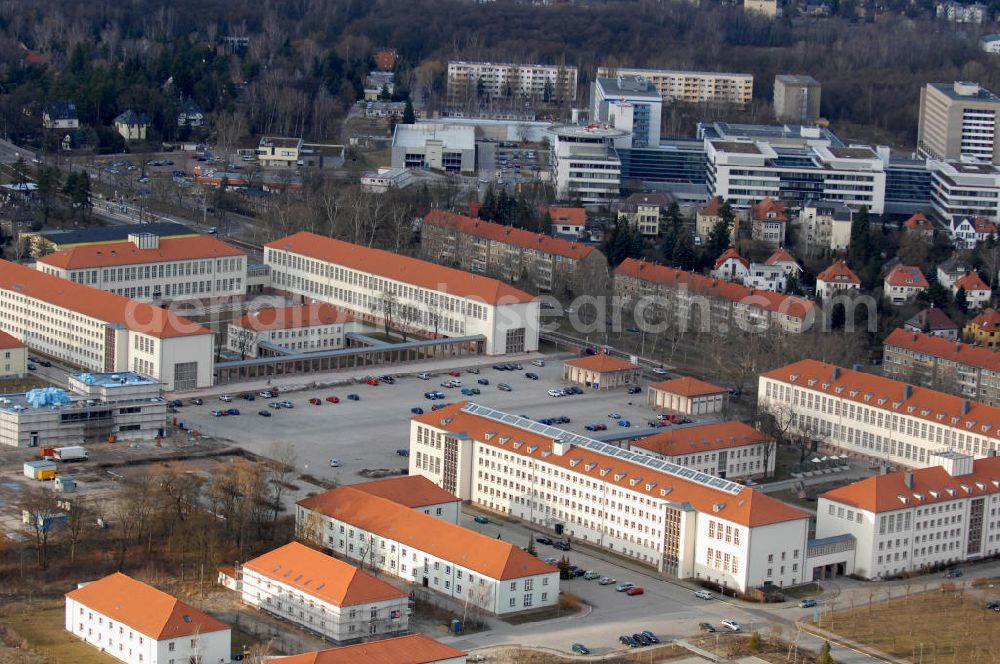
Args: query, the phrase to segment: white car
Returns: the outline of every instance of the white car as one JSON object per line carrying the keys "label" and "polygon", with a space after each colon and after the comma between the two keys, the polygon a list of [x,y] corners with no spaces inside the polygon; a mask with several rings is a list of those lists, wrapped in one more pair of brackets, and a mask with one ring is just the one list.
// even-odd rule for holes
{"label": "white car", "polygon": [[657,367],[652,370],[652,373],[658,375],[668,375],[669,372],[664,368],[662,367]]}
{"label": "white car", "polygon": [[694,593],[695,597],[705,600],[709,600],[713,599],[714,595],[709,591],[705,590],[701,590]]}
{"label": "white car", "polygon": [[417,377],[422,380],[428,380],[432,377],[429,373],[425,372],[422,372],[417,374]]}
{"label": "white car", "polygon": [[224,394],[219,396],[219,400],[225,402],[232,402],[232,398],[229,394]]}
{"label": "white car", "polygon": [[539,367],[544,367],[545,365],[545,361],[540,359],[536,359],[531,361],[531,365]]}
{"label": "white car", "polygon": [[563,396],[563,392],[561,390],[553,389],[549,389],[547,392],[549,396],[555,397],[559,397]]}
{"label": "white car", "polygon": [[727,619],[721,621],[721,625],[725,628],[733,632],[740,632],[742,628],[740,624],[736,621]]}
{"label": "white car", "polygon": [[330,467],[340,467],[340,461],[336,458],[331,458],[330,461]]}

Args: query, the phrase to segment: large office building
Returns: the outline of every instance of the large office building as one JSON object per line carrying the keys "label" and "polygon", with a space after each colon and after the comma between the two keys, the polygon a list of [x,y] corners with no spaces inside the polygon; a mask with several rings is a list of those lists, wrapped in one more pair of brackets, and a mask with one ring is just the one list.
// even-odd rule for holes
{"label": "large office building", "polygon": [[550,162],[557,200],[577,202],[585,206],[609,206],[620,198],[621,162],[617,154],[617,148],[626,147],[631,136],[628,131],[596,123],[584,126],[574,125],[554,125],[549,128],[551,153]]}
{"label": "large office building", "polygon": [[974,163],[966,161],[954,162],[928,159],[927,168],[931,175],[931,207],[944,221],[950,225],[966,217],[974,219],[978,217],[993,221],[1000,220],[1000,168],[989,163],[983,162]]}
{"label": "large office building", "polygon": [[727,479],[762,477],[773,473],[775,466],[775,441],[745,423],[734,421],[728,421],[680,427],[672,427],[661,432],[631,441],[628,445],[629,450],[703,473]]}
{"label": "large office building", "polygon": [[153,233],[135,232],[124,242],[82,245],[54,252],[36,260],[36,268],[48,274],[141,301],[162,302],[176,300],[244,297],[247,286],[247,253],[209,235],[178,238],[162,238]]}
{"label": "large office building", "polygon": [[925,386],[994,406],[1000,406],[1000,352],[990,349],[932,335],[896,329],[885,339],[883,349],[883,371],[888,377]]}
{"label": "large office building", "polygon": [[820,118],[821,84],[812,77],[807,75],[777,75],[774,80],[773,103],[776,120],[780,122],[803,123],[812,123]]}
{"label": "large office building", "polygon": [[789,425],[789,433],[810,438],[832,447],[865,456],[885,464],[919,468],[935,465],[929,456],[941,450],[950,450],[980,458],[994,454],[1000,442],[1000,408],[898,380],[847,369],[813,360],[804,360],[761,374],[758,388],[758,406]]}
{"label": "large office building", "polygon": [[655,86],[664,102],[715,103],[746,105],[752,101],[753,93],[753,74],[748,74],[668,70],[610,67],[598,67],[597,78],[612,78],[620,76],[641,77],[649,81]]}
{"label": "large office building", "polygon": [[458,107],[486,96],[491,98],[514,97],[537,102],[555,103],[560,102],[565,103],[576,99],[578,71],[575,66],[454,61],[449,61],[447,73],[447,94],[449,107]]}
{"label": "large office building", "polygon": [[135,371],[157,379],[166,390],[187,390],[211,386],[213,379],[214,334],[208,329],[168,310],[68,280],[28,267],[0,260],[0,327],[25,343],[29,348],[86,370],[98,372]]}
{"label": "large office building", "polygon": [[599,77],[592,83],[590,121],[603,123],[630,132],[630,147],[641,148],[658,146],[660,142],[662,100],[659,92],[649,80],[639,76],[619,76],[612,78]]}
{"label": "large office building", "polygon": [[559,602],[559,572],[555,567],[522,550],[518,545],[485,535],[353,486],[344,486],[298,501],[296,515],[296,531],[299,537],[323,546],[334,554],[442,594],[460,602],[465,602],[496,615],[509,615],[554,606]]}
{"label": "large office building", "polygon": [[273,288],[287,293],[332,304],[347,311],[356,318],[380,324],[388,317],[395,326],[434,336],[460,337],[482,335],[484,352],[488,354],[522,353],[538,350],[539,302],[529,294],[495,279],[380,250],[353,244],[307,232],[300,232],[265,244],[264,259],[271,269]]}
{"label": "large office building", "polygon": [[243,359],[257,357],[261,354],[304,353],[338,349],[347,346],[347,334],[360,331],[360,325],[347,313],[328,304],[321,303],[277,308],[265,308],[251,312],[229,323],[226,337],[228,349]]}
{"label": "large office building", "polygon": [[944,83],[929,83],[921,90],[918,132],[918,148],[927,156],[935,159],[956,161],[965,158],[971,158],[984,163],[1000,164],[1000,138],[998,134],[1000,106],[1000,97],[973,82],[957,81],[952,84]]}
{"label": "large office building", "polygon": [[429,122],[413,124],[398,124],[394,127],[391,154],[391,165],[393,169],[417,169],[426,168],[449,172],[474,173],[476,169],[476,156],[475,129],[471,126],[447,124]]}
{"label": "large office building", "polygon": [[411,423],[409,473],[423,475],[472,504],[559,533],[643,563],[673,577],[706,580],[739,592],[764,585],[793,586],[804,581],[809,514],[737,483],[553,427],[472,403],[455,403],[430,414],[414,417]]}
{"label": "large office building", "polygon": [[424,257],[442,265],[454,266],[468,271],[500,278],[511,283],[523,283],[537,290],[550,292],[582,286],[590,278],[598,278],[608,272],[606,258],[595,246],[494,223],[434,208],[424,218],[421,228],[421,252]]}

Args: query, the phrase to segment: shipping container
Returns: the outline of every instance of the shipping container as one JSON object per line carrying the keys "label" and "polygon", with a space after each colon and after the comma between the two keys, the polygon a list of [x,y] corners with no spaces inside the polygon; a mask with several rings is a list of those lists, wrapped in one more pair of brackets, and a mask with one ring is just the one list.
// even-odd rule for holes
{"label": "shipping container", "polygon": [[24,475],[30,479],[41,480],[46,480],[54,478],[57,473],[58,468],[55,462],[48,460],[33,461],[25,462],[23,468]]}
{"label": "shipping container", "polygon": [[88,453],[87,449],[81,446],[67,446],[67,447],[54,448],[54,458],[58,461],[66,462],[75,461],[82,461],[88,459]]}

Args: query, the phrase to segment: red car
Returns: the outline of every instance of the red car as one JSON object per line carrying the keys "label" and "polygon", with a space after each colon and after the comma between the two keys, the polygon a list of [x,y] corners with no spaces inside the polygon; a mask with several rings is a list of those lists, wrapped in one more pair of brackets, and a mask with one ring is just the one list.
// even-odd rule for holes
{"label": "red car", "polygon": [[636,586],[626,590],[626,594],[630,596],[643,595],[645,590],[641,587]]}
{"label": "red car", "polygon": [[374,378],[368,378],[365,382],[369,385],[375,386],[379,385],[379,383],[378,379]]}
{"label": "red car", "polygon": [[340,401],[338,397],[336,396],[327,396],[325,400],[330,403],[335,404],[339,403]]}
{"label": "red car", "polygon": [[320,406],[322,403],[320,399],[316,398],[309,398],[309,403],[316,406]]}
{"label": "red car", "polygon": [[454,377],[460,377],[461,373],[456,370],[451,370],[453,371],[448,372],[448,375]]}

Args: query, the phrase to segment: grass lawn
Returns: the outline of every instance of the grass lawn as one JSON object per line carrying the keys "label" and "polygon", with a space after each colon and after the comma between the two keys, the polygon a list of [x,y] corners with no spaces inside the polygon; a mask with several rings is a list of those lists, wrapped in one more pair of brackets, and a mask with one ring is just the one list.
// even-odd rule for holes
{"label": "grass lawn", "polygon": [[815,583],[809,583],[803,585],[785,589],[782,590],[782,594],[789,599],[801,599],[809,597],[812,597],[821,593],[822,589],[820,585]]}
{"label": "grass lawn", "polygon": [[77,639],[64,629],[65,617],[63,601],[48,601],[29,604],[6,605],[0,612],[0,621],[28,642],[32,648],[40,653],[51,662],[81,664],[110,664],[118,660]]}
{"label": "grass lawn", "polygon": [[970,663],[1000,662],[1000,654],[994,650],[996,643],[1000,642],[1000,614],[984,609],[985,599],[980,593],[939,590],[885,602],[839,609],[832,614],[822,614],[819,626],[899,657],[930,664]]}

